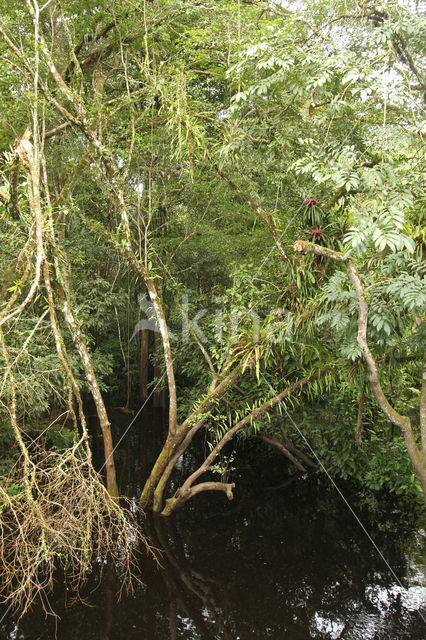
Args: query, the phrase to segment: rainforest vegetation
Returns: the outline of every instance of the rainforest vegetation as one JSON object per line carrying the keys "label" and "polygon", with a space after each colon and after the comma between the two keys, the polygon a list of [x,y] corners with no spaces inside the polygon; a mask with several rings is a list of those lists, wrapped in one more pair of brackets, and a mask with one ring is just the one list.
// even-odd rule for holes
{"label": "rainforest vegetation", "polygon": [[[25,609],[51,583],[58,562],[69,570],[77,583],[83,579],[95,554],[113,554],[130,575],[132,539],[128,535],[129,514],[117,482],[113,447],[127,435],[110,418],[110,407],[119,405],[130,420],[145,404],[164,407],[167,433],[139,496],[139,508],[168,516],[200,493],[220,491],[225,501],[239,491],[233,449],[242,438],[254,441],[259,450],[276,446],[295,470],[351,480],[363,491],[393,494],[422,505],[426,497],[426,387],[424,174],[424,19],[415,1],[319,0],[308,2],[245,0],[1,0],[0,31],[0,550],[4,595]],[[202,440],[206,443],[202,462],[171,492],[169,481],[177,461]],[[92,442],[101,436],[105,462],[95,470]]]}

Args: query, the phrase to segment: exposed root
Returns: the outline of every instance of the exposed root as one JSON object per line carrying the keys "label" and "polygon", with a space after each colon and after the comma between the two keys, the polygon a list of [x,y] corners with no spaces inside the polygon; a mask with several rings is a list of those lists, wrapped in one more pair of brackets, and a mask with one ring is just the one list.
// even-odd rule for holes
{"label": "exposed root", "polygon": [[22,616],[38,598],[44,607],[50,611],[46,596],[53,587],[56,570],[62,569],[66,575],[68,586],[78,595],[93,568],[94,562],[113,562],[120,577],[121,591],[132,589],[135,574],[133,570],[136,552],[141,542],[146,543],[130,511],[121,507],[109,494],[101,479],[88,460],[73,449],[64,452],[52,452],[40,454],[32,479],[32,489],[33,501],[29,501],[23,479],[16,476],[8,479],[6,486],[0,487],[0,574],[3,601]]}

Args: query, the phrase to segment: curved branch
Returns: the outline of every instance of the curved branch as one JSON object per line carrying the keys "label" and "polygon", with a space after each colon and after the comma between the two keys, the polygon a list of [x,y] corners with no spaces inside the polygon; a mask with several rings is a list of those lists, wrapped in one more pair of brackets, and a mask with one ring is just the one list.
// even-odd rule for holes
{"label": "curved branch", "polygon": [[281,392],[252,411],[246,416],[234,425],[220,440],[199,468],[188,477],[181,487],[177,490],[172,498],[166,501],[166,506],[161,515],[168,515],[171,513],[170,509],[175,510],[192,496],[187,494],[190,492],[194,481],[209,470],[217,456],[225,446],[235,435],[239,431],[244,427],[253,422],[267,411],[281,402],[286,397],[298,391],[309,382],[315,379],[324,373],[332,365],[327,365],[299,380],[292,383]]}
{"label": "curved branch", "polygon": [[364,295],[361,281],[353,262],[343,254],[315,244],[299,240],[294,245],[294,250],[303,254],[310,254],[320,255],[345,264],[349,279],[357,294],[359,310],[357,340],[361,347],[364,357],[369,369],[369,377],[372,390],[378,404],[382,411],[391,423],[399,427],[404,437],[409,455],[421,482],[426,496],[426,473],[424,467],[423,453],[418,447],[414,435],[409,417],[401,415],[391,406],[384,393],[380,384],[378,368],[374,357],[369,348],[367,340],[368,310],[368,305]]}
{"label": "curved branch", "polygon": [[182,506],[187,501],[199,493],[206,491],[224,491],[229,501],[233,499],[233,490],[235,487],[235,483],[209,482],[203,482],[192,487],[185,493],[178,496],[180,497],[173,497],[167,500],[166,501],[166,505],[162,511],[162,515],[167,516],[171,514],[178,507]]}
{"label": "curved branch", "polygon": [[307,471],[306,469],[285,446],[281,441],[274,437],[264,434],[259,434],[258,436],[261,440],[274,447],[280,450],[296,467],[300,472],[306,473]]}

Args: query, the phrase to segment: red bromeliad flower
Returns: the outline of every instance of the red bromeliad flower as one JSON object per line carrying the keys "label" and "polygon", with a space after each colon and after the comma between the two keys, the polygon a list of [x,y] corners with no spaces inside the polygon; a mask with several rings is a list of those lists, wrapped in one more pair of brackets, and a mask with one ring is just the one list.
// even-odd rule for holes
{"label": "red bromeliad flower", "polygon": [[315,237],[319,236],[322,232],[323,231],[322,228],[315,228],[317,229],[313,229],[310,234],[311,236]]}
{"label": "red bromeliad flower", "polygon": [[318,200],[317,200],[313,198],[308,198],[306,201],[306,205],[309,206],[313,206],[317,204],[318,204]]}

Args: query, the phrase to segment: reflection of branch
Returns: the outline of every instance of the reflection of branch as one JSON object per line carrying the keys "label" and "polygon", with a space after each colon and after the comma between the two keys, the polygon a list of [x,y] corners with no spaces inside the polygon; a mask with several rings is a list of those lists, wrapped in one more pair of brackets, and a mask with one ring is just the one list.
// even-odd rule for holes
{"label": "reflection of branch", "polygon": [[298,479],[301,477],[301,472],[296,472],[284,481],[274,485],[263,488],[263,491],[272,491],[281,490],[291,485]]}
{"label": "reflection of branch", "polygon": [[104,610],[104,626],[101,638],[101,640],[110,640],[114,622],[114,612],[116,600],[116,592],[115,588],[116,576],[115,566],[110,558],[107,563],[105,571],[106,573],[105,603]]}
{"label": "reflection of branch", "polygon": [[176,637],[177,629],[176,619],[177,615],[177,604],[194,623],[201,637],[211,637],[205,621],[198,611],[190,603],[188,598],[181,597],[186,589],[201,599],[204,606],[206,605],[205,585],[197,583],[191,576],[191,570],[183,553],[175,554],[170,543],[171,538],[174,542],[176,530],[164,532],[160,522],[147,517],[144,523],[151,544],[162,549],[161,564],[159,568],[167,589],[170,601],[169,616],[169,622],[172,639]]}
{"label": "reflection of branch", "polygon": [[228,584],[216,578],[205,574],[193,568],[187,558],[181,537],[172,519],[154,517],[146,517],[145,523],[150,541],[157,547],[161,547],[163,551],[160,571],[167,588],[170,600],[170,621],[171,639],[175,638],[176,628],[176,602],[193,622],[202,638],[210,638],[217,637],[208,626],[206,620],[198,609],[196,601],[185,596],[193,594],[199,601],[203,609],[207,610],[214,621],[215,627],[219,628],[223,638],[229,640],[233,638],[224,624],[221,613],[224,608],[218,605],[211,585],[218,585],[221,593]]}

